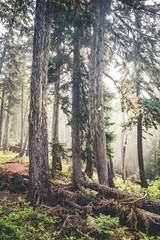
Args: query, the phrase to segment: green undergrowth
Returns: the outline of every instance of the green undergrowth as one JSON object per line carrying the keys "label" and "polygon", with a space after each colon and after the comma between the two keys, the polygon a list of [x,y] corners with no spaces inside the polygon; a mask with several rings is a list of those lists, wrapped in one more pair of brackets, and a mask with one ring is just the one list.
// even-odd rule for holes
{"label": "green undergrowth", "polygon": [[120,189],[124,191],[125,191],[129,192],[134,193],[138,196],[145,194],[145,192],[147,192],[149,197],[155,199],[159,199],[160,201],[160,177],[157,179],[150,181],[148,179],[148,183],[149,185],[147,189],[145,188],[141,188],[141,186],[140,185],[130,181],[131,180],[126,180],[125,184],[121,177],[116,177],[114,180],[115,185]]}
{"label": "green undergrowth", "polygon": [[5,151],[5,152],[1,150],[0,153],[0,165],[3,163],[10,161],[15,161],[17,154],[18,153],[14,153],[10,151]]}
{"label": "green undergrowth", "polygon": [[[150,181],[148,180],[149,185],[148,189],[143,188],[142,189],[140,185],[130,181],[128,178],[124,184],[124,182],[121,177],[116,177],[115,179],[114,177],[114,182],[117,187],[122,190],[125,191],[129,192],[134,193],[138,196],[145,194],[145,192],[148,192],[148,196],[151,198],[156,199],[160,199],[160,177],[154,180]],[[3,169],[4,167],[3,163],[11,161],[18,161],[27,165],[29,165],[29,159],[27,156],[21,157],[23,158],[18,157],[19,154],[11,152],[12,151],[6,151],[5,153],[2,151],[0,151],[0,168]],[[58,180],[62,180],[66,182],[70,183],[72,178],[72,167],[70,162],[66,161],[62,161],[62,173],[61,171],[57,171],[57,178]],[[51,157],[49,160],[50,171],[50,175],[52,171],[51,166]],[[98,181],[97,180],[97,174],[98,173],[94,172],[94,180]]]}
{"label": "green undergrowth", "polygon": [[[156,237],[150,237],[146,236],[146,234],[138,232],[133,232],[128,230],[127,227],[121,227],[119,224],[119,218],[114,218],[101,214],[98,216],[84,215],[84,213],[77,210],[73,213],[72,209],[72,215],[68,214],[70,210],[65,210],[59,206],[55,207],[48,207],[43,205],[40,210],[36,210],[31,207],[29,202],[27,202],[24,200],[20,199],[16,202],[10,202],[5,199],[0,201],[0,240],[61,240],[68,240],[66,239],[75,240],[102,240],[106,239],[111,240],[115,240],[122,239],[120,240],[133,239],[155,239],[160,240],[160,238]],[[59,209],[57,208],[61,209],[56,213],[55,209]],[[137,238],[133,238],[136,233]]]}
{"label": "green undergrowth", "polygon": [[55,237],[57,233],[55,230],[55,226],[61,221],[59,217],[55,216],[51,217],[45,214],[41,213],[46,210],[47,207],[44,206],[41,211],[35,210],[29,205],[31,204],[25,201],[21,199],[20,198],[18,202],[12,202],[5,200],[1,201],[0,210],[0,239],[3,240],[10,240],[8,239],[15,240],[22,240],[26,239],[27,240],[31,239],[35,240],[42,239],[55,239]]}
{"label": "green undergrowth", "polygon": [[15,153],[11,151],[7,151],[3,152],[5,151],[0,151],[0,166],[3,167],[3,163],[8,162],[13,162],[11,161],[16,162],[18,162],[23,163],[27,165],[29,165],[29,158],[28,156],[20,157],[19,158],[19,153]]}

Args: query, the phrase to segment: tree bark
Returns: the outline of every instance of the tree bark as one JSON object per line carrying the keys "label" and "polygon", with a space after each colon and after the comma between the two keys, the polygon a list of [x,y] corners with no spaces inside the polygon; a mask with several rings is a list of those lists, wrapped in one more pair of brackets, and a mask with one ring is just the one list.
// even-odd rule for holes
{"label": "tree bark", "polygon": [[[52,126],[52,142],[54,143],[59,141],[59,96],[60,78],[60,67],[58,63],[56,67],[57,71],[56,74],[58,79],[55,83],[54,92],[54,100],[53,109]],[[58,156],[58,152],[56,152],[56,148],[53,152],[52,150],[52,174],[53,178],[56,178],[56,170],[62,170],[62,166],[60,156]],[[60,54],[60,47],[58,44],[57,51],[57,56],[61,55]]]}
{"label": "tree bark", "polygon": [[53,0],[46,0],[46,4],[45,21],[44,26],[45,30],[44,35],[44,47],[43,45],[44,51],[43,62],[43,66],[42,71],[43,69],[42,84],[42,145],[43,165],[43,181],[45,185],[45,187],[48,191],[48,201],[49,199],[50,192],[49,175],[49,170],[48,151],[48,135],[47,116],[47,112],[48,88],[48,64],[49,54],[50,38],[50,34],[52,21],[53,11]]}
{"label": "tree bark", "polygon": [[93,157],[92,150],[91,135],[90,128],[90,124],[88,124],[88,131],[86,143],[86,156],[87,160],[86,167],[85,171],[89,178],[92,178],[93,176]]}
{"label": "tree bark", "polygon": [[[73,75],[72,96],[72,156],[73,176],[73,184],[76,188],[80,184],[81,174],[81,153],[80,134],[80,115],[79,117],[80,111],[80,81],[79,77],[80,71],[80,36],[81,32],[79,28],[75,25],[74,40],[74,58]],[[75,0],[75,13],[76,17],[80,17],[80,4],[79,0]]]}
{"label": "tree bark", "polygon": [[109,159],[110,164],[110,168],[112,176],[113,179],[115,176],[114,167],[112,158]]}
{"label": "tree bark", "polygon": [[24,128],[23,113],[23,108],[24,94],[24,89],[23,78],[22,81],[22,89],[21,104],[21,128],[20,143],[20,149],[22,152],[23,142],[24,132]]}
{"label": "tree bark", "polygon": [[28,129],[27,132],[24,143],[23,147],[19,155],[19,157],[23,157],[27,146],[29,134]]}
{"label": "tree bark", "polygon": [[8,110],[6,119],[5,134],[4,149],[4,151],[9,150],[9,141],[10,131],[10,127],[11,117],[9,112],[10,106],[10,98],[8,101]]}
{"label": "tree bark", "polygon": [[122,163],[122,178],[124,181],[125,183],[126,179],[125,166],[125,161],[126,153],[127,139],[127,134],[125,140],[123,147]]}
{"label": "tree bark", "polygon": [[103,69],[104,47],[104,37],[105,15],[105,4],[103,0],[98,1],[98,16],[97,33],[97,37],[96,58],[96,75],[95,73],[96,81],[96,105],[93,107],[96,107],[96,118],[95,122],[96,126],[95,125],[94,142],[94,153],[97,171],[98,175],[99,183],[102,184],[109,184],[108,179],[108,171],[107,160],[106,143],[106,139],[104,125],[104,113],[103,92],[103,80],[102,82],[103,74]]}
{"label": "tree bark", "polygon": [[5,80],[4,78],[2,93],[1,105],[0,118],[0,148],[2,145],[2,127],[3,119],[4,105],[5,90]]}
{"label": "tree bark", "polygon": [[[47,1],[47,5],[45,0],[37,0],[36,4],[35,27],[34,31],[33,50],[32,77],[31,75],[31,100],[30,104],[29,125],[29,157],[30,163],[29,168],[30,196],[31,204],[35,207],[39,207],[44,200],[48,200],[50,191],[49,180],[48,150],[47,118],[47,113],[46,115],[47,107],[47,78],[48,64],[49,42],[49,37],[51,21],[52,11],[52,4],[50,0]],[[50,20],[49,22],[48,17]]]}
{"label": "tree bark", "polygon": [[[145,176],[144,163],[143,154],[143,150],[142,133],[142,117],[141,108],[140,111],[138,118],[137,129],[137,145],[138,157],[139,171],[141,183],[141,186],[147,188],[148,186],[147,181]],[[137,69],[137,97],[140,98],[140,83],[139,76],[140,78],[139,73]]]}
{"label": "tree bark", "polygon": [[[95,109],[96,101],[96,93],[95,95],[96,89],[95,71],[96,69],[96,55],[97,37],[97,23],[98,22],[94,21],[93,26],[93,30],[91,46],[90,62],[89,73],[89,119],[90,137],[91,145],[90,149],[92,146],[93,163],[95,163],[94,149],[96,148],[94,139],[95,131],[96,123],[95,125],[96,107]],[[88,161],[91,161],[91,159],[89,160],[88,158],[86,169],[87,172],[90,167],[89,166],[90,163]]]}

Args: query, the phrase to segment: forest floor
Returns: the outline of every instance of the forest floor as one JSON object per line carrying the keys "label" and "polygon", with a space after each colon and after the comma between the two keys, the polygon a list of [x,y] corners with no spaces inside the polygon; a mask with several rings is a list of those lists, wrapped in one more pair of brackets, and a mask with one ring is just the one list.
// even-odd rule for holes
{"label": "forest floor", "polygon": [[[87,191],[83,189],[79,192],[74,192],[66,174],[55,180],[51,179],[50,180],[52,188],[52,204],[49,206],[44,206],[37,211],[32,209],[27,203],[28,187],[28,176],[29,174],[28,165],[24,164],[23,161],[16,158],[16,154],[9,153],[3,156],[3,159],[0,163],[1,168],[0,175],[0,197],[1,201],[0,214],[0,239],[4,240],[7,239],[32,239],[38,240],[42,239],[47,240],[59,239],[63,240],[72,239],[104,240],[106,239],[113,240],[120,239],[124,240],[128,239],[132,240],[141,239],[156,239],[160,240],[159,234],[155,236],[150,236],[146,233],[141,232],[134,227],[129,227],[126,220],[127,227],[121,225],[117,216],[114,217],[106,216],[100,211],[102,205],[107,204],[111,206],[117,204],[113,199],[106,200],[98,193],[88,189]],[[7,233],[8,225],[3,220],[8,217],[11,225],[13,225]],[[20,212],[24,213],[20,216],[19,216]],[[27,211],[25,206],[29,209]]]}

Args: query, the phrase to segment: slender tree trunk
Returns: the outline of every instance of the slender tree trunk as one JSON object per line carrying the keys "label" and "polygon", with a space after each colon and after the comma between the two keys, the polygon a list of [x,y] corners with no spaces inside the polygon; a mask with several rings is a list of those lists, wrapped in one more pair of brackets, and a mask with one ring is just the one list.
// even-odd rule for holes
{"label": "slender tree trunk", "polygon": [[10,100],[8,100],[8,110],[6,119],[5,134],[4,149],[4,151],[9,150],[9,143],[10,131],[10,127],[11,117],[9,112],[10,106]]}
{"label": "slender tree trunk", "polygon": [[110,165],[109,163],[110,167],[110,169],[112,177],[113,179],[115,177],[114,166],[113,165],[113,161],[111,157],[109,160]]}
{"label": "slender tree trunk", "polygon": [[4,147],[4,151],[8,151],[9,149],[9,142],[10,128],[10,123],[11,117],[8,113],[7,115],[6,122],[5,136]]}
{"label": "slender tree trunk", "polygon": [[26,156],[29,156],[29,141],[28,141],[26,153]]}
{"label": "slender tree trunk", "polygon": [[89,178],[92,178],[93,176],[93,157],[92,150],[91,137],[90,126],[88,126],[88,134],[86,142],[86,154],[87,162],[85,171]]}
{"label": "slender tree trunk", "polygon": [[20,143],[20,149],[22,152],[23,143],[24,129],[23,113],[23,107],[24,93],[24,88],[23,79],[22,81],[22,89],[21,104],[21,128]]}
{"label": "slender tree trunk", "polygon": [[[138,157],[139,171],[141,183],[141,186],[147,188],[148,186],[145,175],[144,164],[143,155],[143,151],[142,134],[142,116],[141,109],[138,117],[137,130],[137,145]],[[140,86],[139,73],[137,70],[137,97],[141,98],[140,97]]]}
{"label": "slender tree trunk", "polygon": [[[96,81],[95,77],[96,65],[96,56],[97,38],[97,24],[96,19],[93,24],[93,31],[91,47],[90,63],[89,80],[89,126],[90,130],[92,147],[93,163],[95,163],[95,158],[94,149],[96,148],[94,139],[96,128],[96,118],[95,120],[96,112],[96,107],[95,109],[96,103]],[[87,162],[86,170],[91,167],[87,166],[91,163]],[[98,16],[95,16],[95,20],[96,18]],[[88,160],[89,162],[89,159]]]}
{"label": "slender tree trunk", "polygon": [[[77,188],[79,184],[81,179],[81,153],[80,134],[80,119],[79,121],[80,115],[79,117],[80,111],[80,81],[79,77],[80,71],[80,39],[81,33],[80,29],[76,26],[75,25],[74,40],[74,57],[73,76],[72,95],[72,155],[73,175],[73,185]],[[79,0],[75,0],[75,14],[77,18],[80,16],[80,5]]]}
{"label": "slender tree trunk", "polygon": [[99,182],[101,184],[109,184],[108,181],[108,171],[107,160],[106,143],[106,139],[104,125],[104,113],[103,92],[103,80],[102,82],[103,74],[103,68],[104,46],[104,41],[105,9],[105,4],[103,0],[98,1],[98,15],[97,36],[97,46],[96,51],[97,49],[96,58],[96,106],[95,104],[96,110],[96,115],[94,139],[94,153],[96,164]]}
{"label": "slender tree trunk", "polygon": [[2,145],[2,127],[3,119],[4,105],[5,90],[5,81],[4,79],[2,94],[1,104],[0,119],[0,148]]}
{"label": "slender tree trunk", "polygon": [[19,155],[19,157],[23,157],[27,146],[29,134],[29,131],[27,131],[27,132],[24,143],[23,147]]}
{"label": "slender tree trunk", "polygon": [[[112,174],[111,167],[110,167],[110,161],[108,162],[108,184],[111,188],[115,188],[115,185],[113,180],[113,174]],[[111,160],[111,159],[110,159]]]}
{"label": "slender tree trunk", "polygon": [[124,181],[125,183],[126,179],[125,166],[125,161],[126,153],[127,139],[127,134],[125,140],[123,147],[123,151],[122,155],[123,153],[122,158],[122,178]]}
{"label": "slender tree trunk", "polygon": [[46,0],[46,6],[45,21],[44,28],[45,26],[44,43],[44,48],[43,67],[42,86],[42,139],[43,167],[43,181],[45,185],[45,187],[48,191],[48,200],[49,198],[50,193],[49,174],[49,170],[48,151],[48,135],[47,116],[47,110],[48,90],[48,63],[49,55],[50,37],[51,25],[52,21],[53,11],[53,1],[51,0]]}
{"label": "slender tree trunk", "polygon": [[[54,93],[54,101],[53,108],[52,133],[52,142],[54,143],[59,142],[59,96],[60,78],[60,69],[61,67],[59,63],[56,66],[56,76],[58,80],[55,82]],[[52,149],[52,174],[53,178],[56,178],[56,170],[62,170],[62,166],[61,159],[59,155],[58,149]],[[58,57],[61,53],[60,48],[60,44],[58,44],[56,52]],[[61,38],[60,36],[59,43],[61,42]]]}
{"label": "slender tree trunk", "polygon": [[20,127],[19,127],[21,123],[20,124],[21,119],[20,121],[21,117],[21,111],[20,106],[17,114],[16,128],[15,137],[15,138],[18,142],[20,138]]}
{"label": "slender tree trunk", "polygon": [[[55,82],[55,86],[54,93],[55,91],[54,98],[53,111],[53,115],[52,132],[52,142],[54,143],[59,141],[58,132],[59,124],[59,91],[60,83],[60,79],[59,79]],[[53,178],[56,178],[56,169],[62,170],[62,167],[60,158],[56,152],[55,150],[53,151],[52,152],[52,174]],[[60,73],[59,74],[60,76]]]}
{"label": "slender tree trunk", "polygon": [[32,76],[31,79],[31,101],[30,105],[29,126],[29,157],[30,161],[29,170],[30,194],[31,204],[35,207],[39,207],[44,200],[48,200],[50,190],[49,181],[49,175],[48,152],[48,145],[47,122],[47,82],[48,63],[49,43],[49,36],[51,23],[52,13],[52,4],[50,0],[47,1],[43,0],[37,0],[36,4],[35,27],[34,31],[33,50]]}
{"label": "slender tree trunk", "polygon": [[[123,157],[124,143],[124,132],[125,131],[121,130],[121,162],[122,176],[122,180],[123,178],[123,170],[124,172],[123,168],[124,164],[123,163]],[[125,119],[124,111],[122,107],[122,125],[124,123]]]}
{"label": "slender tree trunk", "polygon": [[7,47],[9,35],[11,28],[8,33],[6,38],[6,42],[3,50],[1,59],[2,59],[0,62],[0,75],[1,75],[4,62],[5,62],[6,53],[7,51]]}
{"label": "slender tree trunk", "polygon": [[59,120],[59,94],[60,80],[58,80],[55,82],[54,93],[54,98],[53,109],[52,124],[52,141],[58,141],[58,136]]}
{"label": "slender tree trunk", "polygon": [[1,143],[2,141],[2,146],[4,146],[4,142],[5,128],[5,121],[6,117],[6,113],[4,110],[4,116],[2,122],[2,135],[1,140],[2,138]]}
{"label": "slender tree trunk", "polygon": [[[26,104],[24,116],[23,122],[25,126],[26,122],[28,115],[28,111],[29,103],[29,99],[28,97]],[[28,122],[28,121],[27,120],[27,122]]]}

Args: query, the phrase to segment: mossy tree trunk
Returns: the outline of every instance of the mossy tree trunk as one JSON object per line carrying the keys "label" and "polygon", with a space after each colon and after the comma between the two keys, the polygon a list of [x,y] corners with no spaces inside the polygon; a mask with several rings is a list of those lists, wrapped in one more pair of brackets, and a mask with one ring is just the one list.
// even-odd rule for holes
{"label": "mossy tree trunk", "polygon": [[31,204],[35,207],[39,207],[44,200],[48,200],[50,191],[49,178],[48,150],[47,118],[47,86],[48,82],[47,78],[48,68],[49,41],[51,23],[53,8],[52,9],[53,3],[49,0],[48,1],[42,0],[37,0],[36,5],[35,24],[33,46],[33,61],[32,65],[31,88],[31,100],[30,104],[29,127],[29,157],[30,163],[29,168],[30,196]]}

